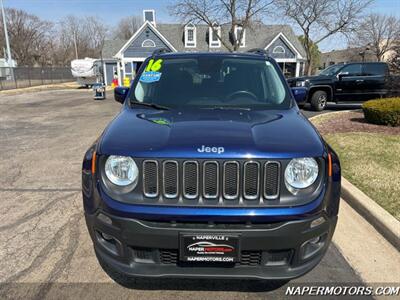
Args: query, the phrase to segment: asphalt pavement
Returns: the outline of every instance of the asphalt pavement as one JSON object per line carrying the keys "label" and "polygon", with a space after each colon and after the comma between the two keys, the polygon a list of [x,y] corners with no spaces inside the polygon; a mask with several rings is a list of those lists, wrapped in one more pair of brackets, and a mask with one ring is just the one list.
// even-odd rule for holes
{"label": "asphalt pavement", "polygon": [[[48,91],[14,95],[0,95],[0,197],[0,299],[18,299],[53,299],[97,299],[108,298],[127,299],[248,299],[285,298],[286,287],[296,284],[326,284],[330,283],[361,284],[361,280],[333,243],[322,261],[314,270],[304,276],[278,288],[275,284],[257,281],[169,279],[140,279],[127,288],[120,286],[112,281],[101,268],[97,262],[83,216],[81,189],[81,162],[85,151],[117,113],[121,105],[113,101],[110,92],[106,101],[92,101],[92,92],[87,90],[66,90],[62,91]],[[306,115],[314,114],[306,111]]]}

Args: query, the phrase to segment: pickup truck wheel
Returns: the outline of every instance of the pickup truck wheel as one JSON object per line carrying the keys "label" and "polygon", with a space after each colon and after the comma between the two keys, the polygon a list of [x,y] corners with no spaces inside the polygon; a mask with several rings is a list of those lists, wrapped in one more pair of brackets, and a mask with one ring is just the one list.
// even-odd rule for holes
{"label": "pickup truck wheel", "polygon": [[326,106],[328,98],[327,93],[324,91],[318,91],[314,92],[311,98],[311,101],[310,101],[312,109],[315,111],[322,111]]}

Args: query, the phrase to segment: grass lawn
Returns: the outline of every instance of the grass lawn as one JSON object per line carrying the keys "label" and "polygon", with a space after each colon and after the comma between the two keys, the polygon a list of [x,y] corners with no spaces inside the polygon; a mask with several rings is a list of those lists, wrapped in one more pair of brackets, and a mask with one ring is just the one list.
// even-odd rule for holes
{"label": "grass lawn", "polygon": [[332,133],[324,135],[325,139],[338,154],[341,162],[342,170],[342,175],[399,220],[400,220],[400,135],[393,135],[376,133],[358,132],[349,132],[345,133]]}

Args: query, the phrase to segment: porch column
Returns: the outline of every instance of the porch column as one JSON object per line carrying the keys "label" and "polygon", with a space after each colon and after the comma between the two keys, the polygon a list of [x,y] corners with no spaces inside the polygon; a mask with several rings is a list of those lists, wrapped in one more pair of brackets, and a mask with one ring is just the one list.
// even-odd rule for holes
{"label": "porch column", "polygon": [[106,64],[107,63],[103,62],[103,79],[104,83],[107,87],[108,84],[107,83],[107,75],[106,68]]}
{"label": "porch column", "polygon": [[299,77],[300,75],[300,63],[297,59],[296,64],[295,77]]}
{"label": "porch column", "polygon": [[117,64],[117,68],[118,84],[120,86],[122,86],[121,73],[121,61],[118,61]]}

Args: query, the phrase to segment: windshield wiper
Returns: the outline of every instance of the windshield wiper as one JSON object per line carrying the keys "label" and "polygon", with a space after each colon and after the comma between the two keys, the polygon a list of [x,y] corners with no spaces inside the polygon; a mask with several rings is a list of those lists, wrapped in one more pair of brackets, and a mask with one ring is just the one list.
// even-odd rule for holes
{"label": "windshield wiper", "polygon": [[160,110],[169,110],[169,108],[165,106],[159,105],[155,103],[148,103],[136,101],[132,101],[130,102],[134,105],[139,105],[149,107]]}
{"label": "windshield wiper", "polygon": [[242,107],[238,107],[222,106],[218,106],[214,107],[205,107],[201,109],[219,110],[246,110],[246,111],[250,110],[250,108]]}

